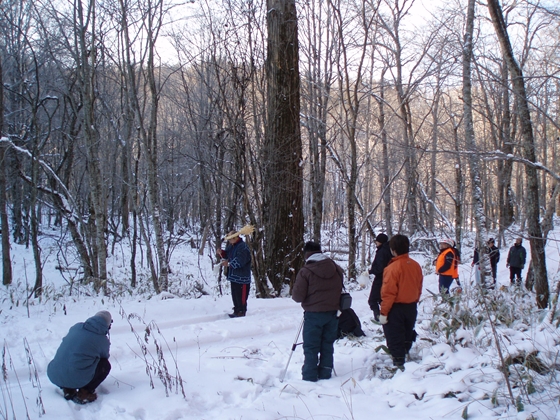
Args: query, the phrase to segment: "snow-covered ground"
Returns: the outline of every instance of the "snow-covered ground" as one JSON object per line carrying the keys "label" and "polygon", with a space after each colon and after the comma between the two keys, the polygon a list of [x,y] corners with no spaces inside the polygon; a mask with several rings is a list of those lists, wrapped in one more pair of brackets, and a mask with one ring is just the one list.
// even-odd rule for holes
{"label": "snow-covered ground", "polygon": [[[369,280],[361,277],[361,285],[352,290],[353,304],[367,336],[359,339],[341,339],[335,345],[335,375],[330,380],[313,383],[301,381],[302,351],[298,345],[282,383],[279,378],[288,360],[302,317],[302,308],[289,298],[263,299],[250,298],[246,318],[228,319],[232,304],[230,295],[219,296],[208,256],[202,257],[189,248],[178,247],[173,256],[173,280],[186,293],[192,280],[199,280],[210,294],[190,299],[169,294],[154,296],[115,293],[119,298],[93,295],[89,286],[79,286],[69,297],[67,284],[55,268],[56,250],[50,251],[46,239],[42,246],[48,259],[45,264],[46,294],[40,302],[31,300],[27,306],[23,290],[34,274],[30,250],[13,247],[15,278],[14,286],[1,288],[0,297],[3,377],[0,381],[0,419],[113,419],[117,420],[232,419],[454,419],[459,418],[560,419],[560,384],[556,373],[541,375],[519,369],[509,377],[514,398],[521,397],[518,406],[513,404],[500,367],[500,358],[491,328],[486,324],[455,328],[447,338],[443,326],[447,304],[443,305],[425,290],[420,308],[417,329],[419,336],[405,370],[392,375],[390,358],[380,346],[385,344],[381,327],[373,322],[367,303]],[[80,322],[102,309],[110,310],[115,321],[111,330],[111,374],[99,388],[97,402],[82,406],[64,400],[60,391],[47,378],[46,369],[63,337],[74,323]],[[538,357],[548,365],[556,367],[560,348],[560,334],[548,313],[535,310],[534,296],[506,289],[491,292],[490,305],[511,302],[511,317],[526,306],[534,308],[510,323],[495,315],[502,353],[538,352]],[[470,263],[473,252],[463,251],[465,262],[461,267],[464,298],[472,297],[455,307],[456,313],[478,313]],[[126,284],[128,276],[127,253],[121,250],[111,258],[111,276],[117,283]],[[437,291],[437,279],[429,263],[433,257],[413,254],[425,269],[425,289]],[[547,248],[551,286],[556,284],[559,254],[556,242],[550,241]],[[499,284],[509,285],[509,275],[505,265],[507,247],[502,247],[499,268]],[[437,328],[434,313],[440,314]],[[519,386],[531,381],[532,387]]]}

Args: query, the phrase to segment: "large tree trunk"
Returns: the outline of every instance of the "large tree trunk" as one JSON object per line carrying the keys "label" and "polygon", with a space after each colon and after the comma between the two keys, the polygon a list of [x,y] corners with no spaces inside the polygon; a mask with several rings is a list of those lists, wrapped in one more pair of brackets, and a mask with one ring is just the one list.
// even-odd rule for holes
{"label": "large tree trunk", "polygon": [[[501,49],[511,75],[513,90],[516,97],[519,121],[523,143],[523,157],[530,162],[536,162],[535,145],[530,111],[525,86],[523,73],[514,56],[501,8],[496,0],[488,0],[488,7]],[[548,305],[549,291],[544,244],[540,222],[539,191],[538,175],[535,165],[525,165],[525,171],[527,180],[526,201],[526,209],[528,233],[531,249],[531,256],[537,296],[537,304],[538,308],[544,308]]]}
{"label": "large tree trunk", "polygon": [[300,126],[300,92],[297,17],[295,0],[267,0],[267,11],[268,45],[266,66],[268,83],[267,98],[267,129],[265,141],[264,206],[263,210],[265,235],[265,258],[267,276],[278,294],[286,283],[293,284],[297,269],[301,266],[304,226],[303,222],[302,149]]}

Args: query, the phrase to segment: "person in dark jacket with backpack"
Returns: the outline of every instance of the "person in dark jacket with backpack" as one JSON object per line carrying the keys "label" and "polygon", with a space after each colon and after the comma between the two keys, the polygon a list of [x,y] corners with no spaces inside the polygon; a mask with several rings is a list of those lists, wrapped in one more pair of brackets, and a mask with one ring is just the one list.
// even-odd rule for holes
{"label": "person in dark jacket with backpack", "polygon": [[112,323],[111,314],[107,311],[100,311],[82,323],[78,323],[71,327],[68,333],[63,339],[53,359],[47,367],[47,375],[50,381],[62,389],[64,394],[64,398],[82,404],[95,401],[97,397],[95,390],[102,383],[110,372],[109,354],[110,344],[108,333]]}
{"label": "person in dark jacket with backpack", "polygon": [[304,310],[303,338],[304,362],[302,369],[302,380],[315,382],[319,379],[330,379],[334,363],[334,342],[337,337],[338,320],[337,316],[343,284],[343,271],[334,261],[322,253],[320,245],[314,242],[307,242],[303,248],[305,263],[298,273],[292,291],[292,299],[300,304]]}
{"label": "person in dark jacket with backpack", "polygon": [[522,245],[522,238],[517,238],[514,245],[510,248],[507,259],[506,265],[510,270],[510,281],[512,285],[521,285],[522,280],[521,275],[523,269],[526,261],[526,249]]}
{"label": "person in dark jacket with backpack", "polygon": [[383,271],[390,261],[392,256],[388,241],[388,236],[382,233],[376,236],[375,242],[377,250],[369,272],[374,277],[368,301],[370,308],[373,312],[375,321],[379,321],[380,310],[379,308],[381,301],[381,289],[383,282]]}

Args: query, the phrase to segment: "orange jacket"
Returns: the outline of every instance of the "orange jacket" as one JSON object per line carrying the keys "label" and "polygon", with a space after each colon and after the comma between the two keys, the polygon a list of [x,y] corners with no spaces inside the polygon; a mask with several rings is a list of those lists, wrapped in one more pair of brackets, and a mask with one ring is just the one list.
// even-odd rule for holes
{"label": "orange jacket", "polygon": [[383,283],[381,291],[381,304],[380,313],[386,316],[388,315],[394,303],[415,303],[419,301],[422,292],[423,276],[421,266],[407,254],[403,254],[393,258],[383,272]]}
{"label": "orange jacket", "polygon": [[458,268],[458,260],[453,248],[448,248],[442,251],[441,251],[437,258],[436,263],[436,273],[440,275],[450,276],[455,279],[459,277]]}

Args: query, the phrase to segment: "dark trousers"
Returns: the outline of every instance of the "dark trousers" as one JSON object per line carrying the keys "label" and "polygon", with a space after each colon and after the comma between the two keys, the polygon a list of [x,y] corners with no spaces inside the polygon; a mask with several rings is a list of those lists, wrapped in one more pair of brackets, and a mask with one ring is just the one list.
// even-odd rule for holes
{"label": "dark trousers", "polygon": [[92,393],[94,393],[96,389],[106,378],[109,374],[111,369],[111,365],[107,358],[101,358],[98,363],[96,369],[93,379],[86,385],[82,388],[87,390]]}
{"label": "dark trousers", "polygon": [[509,266],[510,272],[510,280],[512,285],[515,284],[521,285],[522,281],[521,273],[523,268],[519,267],[513,267]]}
{"label": "dark trousers", "polygon": [[[446,294],[449,294],[449,289],[453,281],[453,277],[451,276],[443,275],[439,275],[439,284],[438,282],[439,287],[439,291]],[[442,292],[442,288],[444,289]]]}
{"label": "dark trousers", "polygon": [[302,369],[302,379],[308,381],[316,381],[319,379],[329,379],[334,365],[334,343],[337,338],[337,330],[338,326],[337,311],[315,312],[305,311],[304,316],[303,337],[304,363]]}
{"label": "dark trousers", "polygon": [[414,329],[417,316],[417,303],[403,304],[405,303],[395,303],[388,314],[388,323],[383,325],[383,328],[389,350],[393,359],[393,363],[397,366],[401,366],[404,364],[406,355],[410,351],[412,344],[416,339],[416,333]]}
{"label": "dark trousers", "polygon": [[231,282],[231,287],[232,299],[234,307],[234,314],[238,314],[240,313],[245,314],[247,311],[247,301],[249,294],[250,288],[250,284],[243,284]]}
{"label": "dark trousers", "polygon": [[380,312],[381,294],[381,289],[383,281],[382,278],[379,278],[376,276],[373,281],[368,301],[370,308],[373,311],[374,315],[379,316]]}
{"label": "dark trousers", "polygon": [[496,264],[492,264],[491,262],[492,279],[493,277],[494,283],[495,283],[497,276],[497,262]]}

